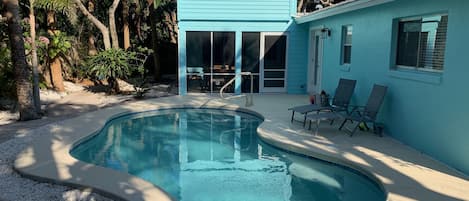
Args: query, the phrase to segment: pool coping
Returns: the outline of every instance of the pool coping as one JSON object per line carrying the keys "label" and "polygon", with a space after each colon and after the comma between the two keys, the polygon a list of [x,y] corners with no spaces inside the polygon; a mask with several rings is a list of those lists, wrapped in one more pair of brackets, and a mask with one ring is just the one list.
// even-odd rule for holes
{"label": "pool coping", "polygon": [[[55,124],[48,125],[51,131],[35,141],[18,155],[13,168],[23,176],[42,181],[57,183],[80,188],[87,188],[92,191],[98,192],[117,200],[153,200],[170,201],[171,199],[165,192],[158,187],[144,180],[129,174],[82,162],[72,157],[69,152],[78,144],[92,137],[105,126],[107,122],[122,115],[157,110],[179,108],[210,109],[221,109],[244,112],[264,118],[269,118],[269,121],[263,121],[257,129],[259,137],[267,143],[285,150],[331,162],[356,170],[374,181],[385,192],[387,200],[408,200],[400,199],[397,192],[390,192],[377,172],[367,168],[352,160],[332,154],[327,150],[311,149],[295,142],[295,140],[283,140],[278,137],[284,135],[278,127],[278,121],[267,116],[259,111],[218,100],[206,100],[213,98],[208,96],[203,101],[188,101],[172,102],[171,97],[162,100],[148,100],[128,103],[88,113],[78,117]],[[44,154],[44,147],[52,149]],[[88,125],[83,128],[82,124]]]}

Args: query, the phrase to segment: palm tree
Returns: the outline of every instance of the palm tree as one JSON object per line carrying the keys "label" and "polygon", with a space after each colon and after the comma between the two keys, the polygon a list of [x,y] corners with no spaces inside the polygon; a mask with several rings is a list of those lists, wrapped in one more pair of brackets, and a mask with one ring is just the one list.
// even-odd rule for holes
{"label": "palm tree", "polygon": [[41,118],[38,114],[35,109],[34,104],[32,97],[33,94],[32,89],[32,85],[30,81],[31,73],[28,67],[26,60],[24,44],[23,34],[20,22],[19,9],[18,0],[3,0],[3,3],[6,9],[6,14],[8,26],[8,32],[11,48],[11,55],[15,71],[16,85],[20,116],[21,121],[36,119]]}
{"label": "palm tree", "polygon": [[40,95],[39,88],[39,79],[38,64],[38,60],[36,42],[36,28],[34,8],[34,0],[29,0],[30,6],[29,11],[30,9],[29,18],[30,27],[31,43],[31,60],[33,76],[33,97],[35,109],[37,113],[40,113],[41,111]]}

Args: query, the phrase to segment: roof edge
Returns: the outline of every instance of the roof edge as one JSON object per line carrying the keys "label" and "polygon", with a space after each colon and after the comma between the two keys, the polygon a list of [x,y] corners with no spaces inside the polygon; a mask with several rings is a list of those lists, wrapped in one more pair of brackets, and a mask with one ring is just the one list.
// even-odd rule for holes
{"label": "roof edge", "polygon": [[295,20],[297,24],[301,24],[333,16],[361,9],[375,6],[395,1],[396,0],[349,0],[351,1],[346,1],[341,3],[334,6],[324,8],[314,12],[301,16],[297,16],[296,15]]}

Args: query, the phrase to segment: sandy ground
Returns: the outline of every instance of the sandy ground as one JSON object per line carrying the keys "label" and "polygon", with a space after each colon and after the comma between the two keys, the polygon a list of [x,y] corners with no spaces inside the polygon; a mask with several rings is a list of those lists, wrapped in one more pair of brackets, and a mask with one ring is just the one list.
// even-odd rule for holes
{"label": "sandy ground", "polygon": [[[80,86],[70,83],[66,83],[66,87],[67,93],[60,94],[52,91],[41,91],[41,100],[44,117],[40,119],[26,122],[20,122],[16,121],[19,117],[18,113],[12,113],[8,111],[0,111],[0,201],[35,200],[60,201],[64,200],[69,201],[107,201],[111,199],[99,195],[85,190],[75,189],[59,185],[38,182],[28,179],[22,177],[13,170],[12,166],[17,154],[21,150],[35,139],[41,137],[41,130],[47,129],[47,125],[55,123],[78,116],[84,113],[128,101],[134,101],[132,95],[117,95],[109,96],[104,93],[93,93]],[[165,92],[154,92],[151,97],[167,96],[171,94]]]}

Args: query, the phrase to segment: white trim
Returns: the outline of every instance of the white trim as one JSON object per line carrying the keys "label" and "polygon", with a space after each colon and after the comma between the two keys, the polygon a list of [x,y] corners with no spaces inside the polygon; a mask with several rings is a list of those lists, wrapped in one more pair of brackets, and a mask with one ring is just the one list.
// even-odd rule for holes
{"label": "white trim", "polygon": [[[322,65],[323,47],[324,45],[323,40],[321,37],[321,31],[323,26],[317,26],[317,27],[310,29],[308,36],[309,36],[308,43],[308,57],[307,84],[306,86],[308,94],[313,92],[313,90],[317,90],[316,92],[317,94],[321,90],[322,74]],[[316,49],[315,50],[316,44],[318,42],[319,42],[318,50],[319,50],[318,54],[318,58],[314,58],[315,59],[319,59],[320,57],[320,63],[318,63],[319,66],[317,74],[317,84],[314,86],[310,83],[314,79],[313,76],[313,68],[315,68],[315,62],[313,62],[313,57],[314,57]],[[316,36],[319,36],[319,41],[317,41],[316,42]],[[317,88],[318,89],[313,89],[314,87]]]}
{"label": "white trim", "polygon": [[211,56],[210,63],[210,78],[209,82],[210,86],[210,94],[214,93],[213,92],[213,65],[214,67],[213,60],[214,60],[213,55],[214,51],[213,50],[213,37],[214,33],[212,30],[210,33],[210,58]]}
{"label": "white trim", "polygon": [[400,65],[396,65],[396,68],[394,70],[402,69],[409,70],[416,72],[427,72],[438,73],[442,73],[445,71],[443,70],[439,70],[431,68],[420,67],[410,66]]}
{"label": "white trim", "polygon": [[301,24],[316,20],[322,19],[328,17],[353,11],[361,9],[379,5],[395,1],[396,0],[350,0],[342,3],[313,12],[302,16],[298,16],[294,18],[297,24]]}
{"label": "white trim", "polygon": [[443,13],[439,13],[427,14],[419,15],[408,17],[406,17],[398,18],[398,22],[406,22],[410,21],[421,20],[426,17],[443,16],[448,16],[448,15],[447,11],[446,13],[441,12]]}
{"label": "white trim", "polygon": [[[287,92],[287,88],[288,84],[287,82],[288,72],[288,59],[289,33],[287,32],[260,32],[261,36],[260,41],[260,65],[259,88],[259,92],[262,93],[276,92],[283,93]],[[264,79],[264,66],[265,44],[265,37],[267,36],[286,36],[285,59],[285,68],[284,70],[280,69],[270,69],[266,71],[269,71],[284,72],[284,78],[268,78]],[[284,80],[284,87],[271,87],[265,88],[264,85],[264,80]]]}

